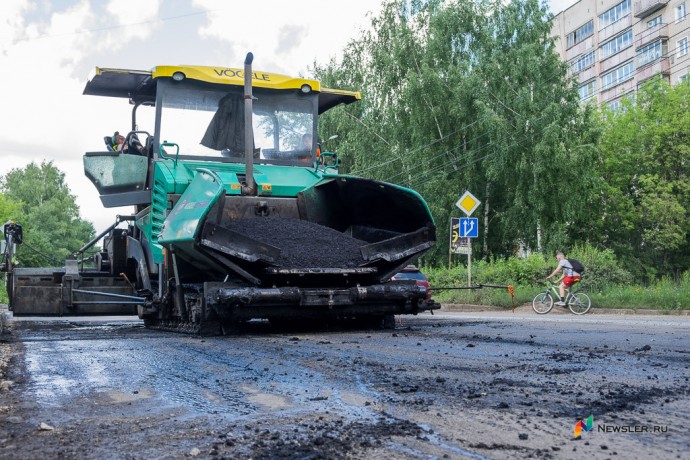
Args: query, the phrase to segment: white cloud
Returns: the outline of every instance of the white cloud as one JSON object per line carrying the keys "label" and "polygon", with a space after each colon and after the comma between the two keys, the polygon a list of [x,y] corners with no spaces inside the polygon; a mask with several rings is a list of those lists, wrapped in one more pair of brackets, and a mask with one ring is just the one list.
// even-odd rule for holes
{"label": "white cloud", "polygon": [[106,11],[112,16],[111,25],[121,26],[110,31],[100,45],[100,49],[118,50],[133,39],[144,40],[151,36],[160,25],[157,20],[161,4],[161,0],[111,0],[106,7]]}
{"label": "white cloud", "polygon": [[[13,168],[23,167],[31,162],[51,161],[66,174],[66,182],[76,197],[83,216],[96,223],[97,230],[106,227],[117,211],[104,211],[93,186],[83,174],[82,158],[83,152],[103,149],[102,137],[116,129],[127,129],[131,112],[128,104],[108,98],[95,98],[81,96],[87,75],[75,75],[74,69],[90,54],[107,45],[112,40],[94,40],[95,34],[87,31],[96,24],[94,12],[88,0],[81,0],[60,11],[53,11],[30,22],[25,19],[27,14],[35,11],[25,2],[12,2],[3,6],[0,21],[2,27],[0,62],[0,98],[3,102],[3,109],[0,113],[0,156],[0,174],[4,174]],[[123,47],[127,41],[121,33],[116,42]],[[136,38],[142,34],[129,34],[127,40]],[[108,31],[108,35],[115,36],[114,31]]]}
{"label": "white cloud", "polygon": [[357,37],[361,29],[368,27],[370,20],[368,13],[380,12],[380,2],[368,0],[359,0],[332,2],[324,2],[320,0],[304,0],[298,3],[284,2],[271,2],[269,7],[265,3],[235,2],[230,9],[224,0],[194,0],[194,4],[210,11],[207,23],[198,31],[201,37],[219,40],[232,49],[231,55],[241,64],[247,51],[253,51],[255,58],[255,65],[258,69],[293,75],[306,75],[307,69],[315,60],[322,63],[339,56],[349,40]]}
{"label": "white cloud", "polygon": [[6,0],[0,10],[0,55],[5,53],[19,35],[24,33],[25,29],[23,15],[36,7],[27,1],[17,0]]}

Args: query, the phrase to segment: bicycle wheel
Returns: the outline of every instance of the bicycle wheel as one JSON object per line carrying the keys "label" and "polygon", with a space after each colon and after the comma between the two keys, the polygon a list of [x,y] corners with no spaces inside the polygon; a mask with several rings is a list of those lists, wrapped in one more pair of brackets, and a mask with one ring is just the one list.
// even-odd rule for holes
{"label": "bicycle wheel", "polygon": [[544,314],[548,313],[553,308],[554,302],[553,298],[550,293],[545,292],[537,294],[533,300],[532,305],[533,310],[538,314]]}
{"label": "bicycle wheel", "polygon": [[581,291],[572,294],[571,298],[568,303],[568,307],[573,314],[580,315],[587,313],[591,307],[591,300],[587,294]]}

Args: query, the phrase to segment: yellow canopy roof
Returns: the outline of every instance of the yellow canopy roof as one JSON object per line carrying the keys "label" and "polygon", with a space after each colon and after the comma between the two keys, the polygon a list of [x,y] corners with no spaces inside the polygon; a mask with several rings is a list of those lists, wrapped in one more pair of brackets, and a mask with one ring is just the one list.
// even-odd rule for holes
{"label": "yellow canopy roof", "polygon": [[[185,79],[190,79],[214,84],[240,86],[244,86],[244,70],[236,68],[179,65],[181,66],[158,66],[149,71],[107,68],[96,68],[87,83],[83,94],[127,98],[135,102],[142,101],[153,101],[155,97],[155,91],[157,79],[162,78],[172,78],[176,74]],[[360,92],[322,88],[320,82],[316,80],[292,77],[255,70],[253,70],[252,83],[253,87],[281,90],[297,90],[306,84],[314,91],[319,92],[319,114],[341,103],[347,104],[361,99]]]}

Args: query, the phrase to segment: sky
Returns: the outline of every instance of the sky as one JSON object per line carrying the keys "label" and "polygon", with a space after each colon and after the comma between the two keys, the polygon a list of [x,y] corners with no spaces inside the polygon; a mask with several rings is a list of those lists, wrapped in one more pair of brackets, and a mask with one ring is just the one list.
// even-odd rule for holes
{"label": "sky", "polygon": [[[82,155],[87,151],[104,151],[103,137],[117,130],[127,132],[131,122],[131,107],[125,99],[84,96],[82,92],[90,74],[96,66],[143,70],[159,65],[198,65],[242,67],[247,51],[254,54],[254,69],[295,76],[311,77],[310,70],[314,62],[325,63],[332,58],[338,59],[349,41],[357,37],[380,10],[380,0],[302,0],[296,3],[277,0],[258,2],[218,0],[2,0],[0,14],[0,175],[33,162],[52,161],[65,175],[65,182],[77,200],[83,218],[92,222],[98,233],[116,221],[114,216],[132,214],[132,207],[104,208],[92,183],[84,176]],[[556,14],[572,4],[575,0],[550,0],[550,10]]]}

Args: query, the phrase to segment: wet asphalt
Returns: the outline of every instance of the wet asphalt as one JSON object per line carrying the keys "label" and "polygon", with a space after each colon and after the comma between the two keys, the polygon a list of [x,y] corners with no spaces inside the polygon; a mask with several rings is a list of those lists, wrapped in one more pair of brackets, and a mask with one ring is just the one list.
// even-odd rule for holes
{"label": "wet asphalt", "polygon": [[[2,339],[15,353],[4,378],[14,383],[7,391],[0,391],[0,458],[584,458],[686,458],[690,448],[690,317],[549,314],[542,316],[521,312],[450,313],[399,317],[396,330],[277,329],[264,322],[253,322],[237,336],[201,337],[149,330],[137,320],[116,318],[58,320],[26,319],[11,321],[13,332]],[[592,415],[593,428],[574,439],[574,425]]]}

